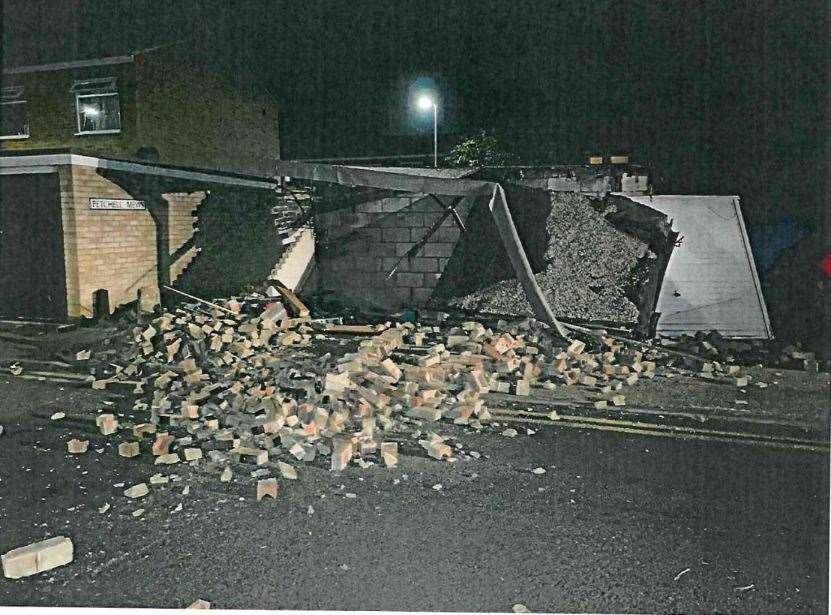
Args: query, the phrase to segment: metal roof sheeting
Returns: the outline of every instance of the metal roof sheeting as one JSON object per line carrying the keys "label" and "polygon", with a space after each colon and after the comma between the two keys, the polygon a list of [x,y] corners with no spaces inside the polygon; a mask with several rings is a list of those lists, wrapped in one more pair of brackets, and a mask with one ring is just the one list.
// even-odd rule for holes
{"label": "metal roof sheeting", "polygon": [[716,330],[725,336],[770,339],[773,335],[740,207],[739,196],[660,195],[656,196],[627,196],[632,200],[662,212],[673,220],[673,227],[680,235],[680,243],[673,252],[666,271],[656,310],[661,313],[657,328],[658,333],[668,335]]}

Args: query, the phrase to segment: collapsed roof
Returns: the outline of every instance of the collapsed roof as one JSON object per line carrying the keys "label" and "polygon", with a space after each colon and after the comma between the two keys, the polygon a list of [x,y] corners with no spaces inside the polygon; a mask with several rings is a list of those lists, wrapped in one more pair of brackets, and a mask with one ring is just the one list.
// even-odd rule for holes
{"label": "collapsed roof", "polygon": [[[469,198],[474,201],[465,227],[431,300],[431,304],[513,314],[532,315],[567,335],[558,317],[624,325],[644,335],[654,334],[656,297],[675,239],[666,216],[634,201],[613,205],[602,199],[589,201],[582,195],[562,195],[555,198],[546,190],[509,181],[482,169],[444,170],[398,168],[385,169],[287,162],[278,163],[277,172],[280,176],[309,181],[318,189],[317,210],[322,211],[350,207],[357,203],[401,193]],[[469,293],[485,299],[479,303],[464,300]],[[607,271],[593,277],[592,271]]]}

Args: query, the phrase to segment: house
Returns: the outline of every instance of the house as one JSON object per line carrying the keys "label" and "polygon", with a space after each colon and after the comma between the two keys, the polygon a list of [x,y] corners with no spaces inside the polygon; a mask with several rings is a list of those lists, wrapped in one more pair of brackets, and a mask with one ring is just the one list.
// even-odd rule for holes
{"label": "house", "polygon": [[0,134],[0,318],[65,320],[89,316],[138,300],[146,310],[164,300],[167,286],[174,285],[205,294],[234,292],[243,284],[264,279],[279,261],[292,208],[286,206],[272,177],[280,148],[275,101],[240,95],[191,58],[179,44],[121,56],[7,68],[3,70]]}

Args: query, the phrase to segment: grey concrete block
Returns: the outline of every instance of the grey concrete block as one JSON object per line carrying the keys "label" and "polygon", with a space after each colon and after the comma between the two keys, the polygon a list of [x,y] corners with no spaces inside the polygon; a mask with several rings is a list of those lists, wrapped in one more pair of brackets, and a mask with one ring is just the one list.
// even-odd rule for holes
{"label": "grey concrete block", "polygon": [[386,227],[383,231],[383,240],[386,242],[408,242],[410,239],[410,229],[406,228],[393,228],[387,229]]}
{"label": "grey concrete block", "polygon": [[379,201],[374,201],[356,204],[355,210],[362,213],[373,214],[378,214],[384,212],[384,200],[377,200]]}
{"label": "grey concrete block", "polygon": [[409,304],[412,300],[412,289],[408,287],[397,287],[393,289],[393,295],[399,304],[400,305],[405,305]]}
{"label": "grey concrete block", "polygon": [[443,212],[444,208],[440,206],[431,198],[425,198],[417,201],[412,207],[412,211],[428,214],[438,214]]}
{"label": "grey concrete block", "polygon": [[450,227],[445,227],[443,226],[438,229],[432,237],[433,240],[437,242],[444,242],[455,243],[458,239],[460,232],[458,228],[454,225]]}
{"label": "grey concrete block", "polygon": [[436,258],[430,258],[417,257],[410,260],[408,270],[415,272],[438,272],[438,263]]}
{"label": "grey concrete block", "polygon": [[455,247],[455,243],[440,243],[428,242],[423,249],[423,255],[426,257],[438,257],[449,258],[452,254]]}
{"label": "grey concrete block", "polygon": [[395,197],[393,198],[385,199],[383,205],[384,212],[388,213],[401,211],[410,207],[412,200],[410,197]]}
{"label": "grey concrete block", "polygon": [[377,216],[373,223],[373,227],[384,229],[392,229],[401,227],[399,223],[394,215],[387,215],[384,214]]}
{"label": "grey concrete block", "polygon": [[395,248],[396,244],[392,243],[377,243],[372,246],[372,254],[380,258],[390,256],[395,256]]}
{"label": "grey concrete block", "polygon": [[395,244],[395,255],[401,257],[399,256],[404,256],[413,246],[415,244],[408,241],[406,242],[399,242]]}
{"label": "grey concrete block", "polygon": [[407,214],[403,216],[403,225],[411,228],[416,227],[425,227],[425,222],[424,215],[420,213],[414,212],[407,212]]}
{"label": "grey concrete block", "polygon": [[397,273],[395,276],[395,280],[396,286],[419,287],[423,286],[423,275],[420,273]]}
{"label": "grey concrete block", "polygon": [[371,225],[370,227],[363,228],[360,233],[362,239],[366,239],[371,244],[378,243],[382,241],[382,229]]}
{"label": "grey concrete block", "polygon": [[355,267],[357,271],[366,272],[376,272],[381,270],[381,260],[369,256],[367,257],[359,257],[355,259]]}

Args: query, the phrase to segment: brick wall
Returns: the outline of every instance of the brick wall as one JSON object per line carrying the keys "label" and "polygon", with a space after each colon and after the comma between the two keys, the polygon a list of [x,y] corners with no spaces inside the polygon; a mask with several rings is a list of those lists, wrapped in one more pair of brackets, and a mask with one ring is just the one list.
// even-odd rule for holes
{"label": "brick wall", "polygon": [[[142,289],[143,307],[148,308],[159,302],[157,269],[156,226],[148,210],[89,210],[89,198],[107,198],[130,199],[135,197],[112,182],[102,177],[92,168],[75,166],[60,168],[65,257],[67,276],[67,300],[69,317],[91,316],[93,312],[93,293],[99,289],[107,289],[111,309],[136,299],[138,289]],[[204,192],[166,194],[171,254],[193,236],[194,212],[205,196]],[[171,264],[170,274],[172,280],[179,276],[197,253],[192,248]]]}
{"label": "brick wall", "polygon": [[[131,63],[76,69],[75,71],[50,71],[4,76],[4,85],[19,85],[24,87],[24,94],[30,137],[0,141],[0,151],[24,151],[28,150],[69,147],[87,151],[93,151],[99,155],[119,158],[130,157],[135,153],[136,130],[135,81]],[[122,125],[120,134],[78,134],[75,94],[70,91],[75,80],[99,78],[114,77],[117,81]]]}
{"label": "brick wall", "polygon": [[176,45],[152,53],[138,54],[135,63],[137,126],[136,146],[156,147],[161,161],[180,165],[218,169],[271,177],[279,156],[278,111],[272,99],[255,101],[251,92],[232,89],[186,50]]}
{"label": "brick wall", "polygon": [[[182,44],[136,55],[135,62],[62,70],[43,71],[5,76],[3,85],[24,86],[30,137],[0,141],[0,151],[21,151],[69,147],[96,155],[124,159],[136,159],[140,148],[156,148],[161,163],[238,172],[271,177],[279,154],[278,109],[272,97],[233,88],[209,69]],[[77,134],[75,95],[71,90],[75,80],[110,77],[116,78],[120,104],[121,130],[118,134]]]}
{"label": "brick wall", "polygon": [[[452,216],[447,218],[413,259],[403,259],[392,278],[386,278],[398,260],[423,237],[443,213],[443,208],[431,198],[413,195],[379,200],[317,216],[315,222],[318,239],[316,254],[317,289],[333,291],[340,299],[360,305],[393,308],[424,305],[432,294],[461,234]],[[466,198],[456,208],[464,222],[470,212],[472,201]]]}

